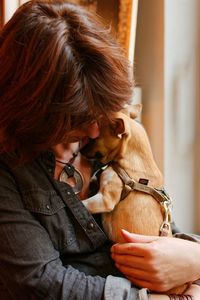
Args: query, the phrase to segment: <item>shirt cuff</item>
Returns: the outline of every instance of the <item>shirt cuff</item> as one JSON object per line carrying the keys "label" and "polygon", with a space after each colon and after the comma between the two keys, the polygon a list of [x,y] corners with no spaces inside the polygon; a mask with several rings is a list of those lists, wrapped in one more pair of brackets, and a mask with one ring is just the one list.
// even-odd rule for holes
{"label": "shirt cuff", "polygon": [[177,238],[179,238],[195,242],[200,243],[200,236],[193,234],[179,233],[175,233],[173,236]]}
{"label": "shirt cuff", "polygon": [[106,281],[104,291],[104,300],[146,300],[150,299],[148,297],[147,290],[145,289],[138,290],[138,289],[132,286],[130,281],[124,278],[119,277],[115,277],[110,275],[106,278]]}

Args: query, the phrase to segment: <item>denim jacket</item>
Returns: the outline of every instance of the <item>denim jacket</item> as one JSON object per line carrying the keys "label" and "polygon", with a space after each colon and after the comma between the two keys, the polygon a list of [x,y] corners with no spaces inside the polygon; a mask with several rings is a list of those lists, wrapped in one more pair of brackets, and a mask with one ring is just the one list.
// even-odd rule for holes
{"label": "denim jacket", "polygon": [[41,300],[102,300],[127,300],[148,299],[147,292],[144,288],[139,291],[130,284],[115,267],[110,255],[111,243],[102,230],[99,216],[92,216],[74,193],[71,187],[65,183],[54,180],[55,158],[53,152],[46,152],[31,163],[18,167],[13,167],[13,157],[8,155],[0,155],[0,282],[0,300]]}
{"label": "denim jacket", "polygon": [[13,158],[8,155],[0,155],[0,284],[0,299],[5,300],[17,299],[21,300],[32,299],[49,299],[62,300],[85,299],[89,300],[112,299],[112,292],[116,290],[116,284],[123,294],[128,292],[129,296],[117,299],[137,299],[137,289],[131,289],[130,283],[123,278],[113,276],[122,276],[115,267],[110,255],[111,244],[102,230],[98,218],[91,215],[74,193],[71,187],[65,183],[54,180],[53,176],[55,168],[55,158],[53,152],[47,152],[32,162],[18,167],[13,167]]}

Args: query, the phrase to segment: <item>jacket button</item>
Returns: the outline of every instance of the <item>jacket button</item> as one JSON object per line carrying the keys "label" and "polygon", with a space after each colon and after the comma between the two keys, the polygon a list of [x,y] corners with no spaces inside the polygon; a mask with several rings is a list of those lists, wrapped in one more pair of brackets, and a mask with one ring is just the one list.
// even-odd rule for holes
{"label": "jacket button", "polygon": [[93,222],[89,222],[87,226],[89,229],[94,229],[94,223]]}
{"label": "jacket button", "polygon": [[50,207],[49,204],[48,206],[47,204],[46,207],[49,211]]}

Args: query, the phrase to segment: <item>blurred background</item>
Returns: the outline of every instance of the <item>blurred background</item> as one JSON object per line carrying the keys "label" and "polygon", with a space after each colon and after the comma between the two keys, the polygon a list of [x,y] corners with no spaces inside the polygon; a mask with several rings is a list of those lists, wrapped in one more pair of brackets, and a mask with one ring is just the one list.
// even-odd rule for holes
{"label": "blurred background", "polygon": [[[164,175],[166,189],[173,200],[173,217],[180,230],[187,232],[192,232],[200,234],[200,86],[200,0],[72,0],[68,2],[78,3],[101,15],[107,24],[113,28],[113,33],[118,39],[134,67],[134,76],[136,84],[133,101],[142,103],[143,107],[141,118],[149,136],[156,162]],[[7,22],[17,8],[27,1],[19,0],[0,0],[0,26]]]}

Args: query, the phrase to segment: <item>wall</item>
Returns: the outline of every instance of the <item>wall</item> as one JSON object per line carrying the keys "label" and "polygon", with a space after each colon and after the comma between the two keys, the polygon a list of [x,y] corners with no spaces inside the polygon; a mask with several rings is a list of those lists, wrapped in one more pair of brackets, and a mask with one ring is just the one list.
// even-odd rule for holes
{"label": "wall", "polygon": [[15,11],[19,6],[20,5],[19,0],[2,0],[4,3],[4,23],[6,23],[11,17]]}
{"label": "wall", "polygon": [[[200,50],[199,52],[200,46],[200,23],[199,21],[198,28],[198,45],[197,56],[198,54],[197,63],[198,67],[197,72],[198,72],[196,78],[196,92],[197,96],[196,99],[196,131],[195,158],[195,166],[196,166],[194,174],[195,180],[195,184],[194,188],[195,194],[196,203],[195,201],[196,206],[195,213],[195,228],[196,232],[200,234],[200,183]],[[198,11],[199,15],[198,20],[200,20],[200,2],[199,4]]]}
{"label": "wall", "polygon": [[164,61],[163,63],[164,43],[163,38],[164,28],[163,0],[153,0],[149,1],[143,0],[139,0],[137,26],[136,41],[135,56],[134,60],[135,78],[136,84],[140,86],[142,90],[142,101],[143,105],[142,118],[143,123],[149,135],[154,155],[157,162],[161,170],[163,170],[163,135],[164,131],[163,126],[163,121],[164,113],[163,109],[164,103]]}
{"label": "wall", "polygon": [[3,1],[0,0],[0,28],[3,26],[4,22],[3,18],[4,20],[3,10],[4,12],[4,5]]}
{"label": "wall", "polygon": [[118,12],[119,2],[118,0],[101,0],[97,2],[97,13],[101,16],[103,16],[106,21],[106,23],[110,25],[114,28],[115,32],[117,32]]}
{"label": "wall", "polygon": [[197,80],[199,72],[199,20],[198,16],[199,6],[199,0],[166,0],[165,3],[165,67],[165,129],[165,145],[164,168],[166,187],[174,199],[174,215],[177,225],[186,231],[196,231],[194,219],[197,199],[195,188],[200,182],[200,178],[196,177],[198,163],[195,159],[197,146],[197,118],[196,114],[199,101],[199,96],[197,91],[199,84]]}

